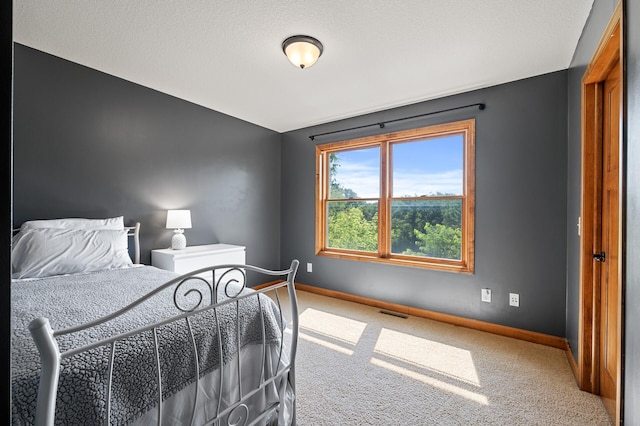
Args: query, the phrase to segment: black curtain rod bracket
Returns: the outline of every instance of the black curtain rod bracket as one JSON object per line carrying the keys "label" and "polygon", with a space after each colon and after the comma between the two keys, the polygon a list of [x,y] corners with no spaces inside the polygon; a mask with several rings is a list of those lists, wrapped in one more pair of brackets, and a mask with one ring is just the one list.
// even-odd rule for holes
{"label": "black curtain rod bracket", "polygon": [[379,126],[380,129],[385,128],[386,124],[432,115],[462,109],[473,107],[478,107],[479,110],[484,110],[487,106],[483,103],[476,103],[467,105],[445,109],[417,115],[370,124],[364,125],[333,131],[321,133],[309,136],[310,140],[314,141],[316,137],[320,136],[324,136],[332,134],[355,130],[375,126]]}

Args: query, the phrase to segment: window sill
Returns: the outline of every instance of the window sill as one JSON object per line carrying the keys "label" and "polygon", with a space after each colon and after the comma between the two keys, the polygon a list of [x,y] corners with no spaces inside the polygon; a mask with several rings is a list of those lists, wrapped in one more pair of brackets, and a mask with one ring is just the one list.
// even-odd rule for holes
{"label": "window sill", "polygon": [[456,261],[447,261],[435,262],[427,260],[416,260],[411,258],[395,256],[386,258],[380,257],[376,255],[371,255],[361,252],[352,252],[328,250],[319,250],[316,255],[326,257],[365,262],[370,262],[388,264],[400,266],[426,269],[470,274],[474,273],[473,267],[470,267],[462,262]]}

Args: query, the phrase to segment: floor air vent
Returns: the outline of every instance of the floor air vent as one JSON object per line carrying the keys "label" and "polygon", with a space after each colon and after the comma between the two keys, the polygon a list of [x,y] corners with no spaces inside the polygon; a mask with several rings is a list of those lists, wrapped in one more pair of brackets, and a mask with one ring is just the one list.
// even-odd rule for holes
{"label": "floor air vent", "polygon": [[407,315],[390,311],[384,310],[380,310],[379,312],[383,314],[392,316],[400,318],[407,319],[408,317]]}

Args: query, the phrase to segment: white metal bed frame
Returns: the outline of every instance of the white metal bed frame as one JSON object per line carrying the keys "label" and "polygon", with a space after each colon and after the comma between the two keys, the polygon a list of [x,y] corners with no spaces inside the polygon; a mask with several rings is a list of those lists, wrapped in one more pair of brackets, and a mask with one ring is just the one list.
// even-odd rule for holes
{"label": "white metal bed frame", "polygon": [[127,236],[133,238],[134,242],[134,255],[132,260],[134,264],[140,264],[140,246],[139,239],[140,223],[136,222],[135,226],[125,227],[127,231]]}
{"label": "white metal bed frame", "polygon": [[[161,425],[163,416],[162,377],[157,330],[161,326],[184,320],[191,340],[184,343],[189,345],[195,358],[195,373],[196,383],[190,424],[194,424],[199,400],[200,365],[195,339],[190,320],[192,316],[213,310],[217,335],[219,366],[223,365],[223,355],[220,326],[216,310],[235,303],[236,327],[239,327],[239,304],[242,299],[256,298],[261,315],[262,351],[261,377],[258,386],[247,390],[242,389],[242,376],[240,338],[236,339],[236,364],[240,399],[222,409],[222,392],[218,392],[217,405],[214,417],[206,420],[206,425],[253,425],[272,417],[276,412],[279,426],[284,424],[284,407],[288,385],[294,397],[290,409],[291,424],[296,424],[295,407],[295,364],[298,334],[298,309],[294,281],[299,262],[293,259],[288,269],[276,271],[249,265],[229,264],[203,268],[174,278],[125,307],[111,314],[85,324],[53,331],[47,318],[36,318],[30,323],[29,328],[40,355],[41,363],[40,381],[38,391],[35,423],[39,426],[52,426],[54,422],[58,382],[62,360],[77,354],[108,345],[110,355],[109,359],[105,424],[110,425],[111,409],[110,397],[115,356],[117,351],[116,343],[123,339],[149,331],[153,332],[153,347],[156,364],[158,397],[157,406],[157,424]],[[56,338],[89,329],[108,322],[124,314],[167,288],[173,288],[173,303],[182,313],[166,319],[75,348],[60,352]],[[265,379],[265,353],[267,349],[265,323],[261,295],[267,293],[278,306],[281,324],[284,320],[282,312],[283,307],[278,290],[286,287],[292,325],[290,342],[287,348],[287,356],[283,357],[285,345],[284,327],[281,331],[278,358],[275,374]],[[246,401],[272,384],[278,385],[278,400],[256,415],[250,414]],[[277,278],[258,290],[247,292],[242,292],[246,287],[246,271]],[[140,224],[128,228],[128,235],[134,238],[134,263],[139,263],[139,250],[138,237]],[[190,294],[199,300],[191,306],[180,306],[179,298]],[[207,294],[192,286],[188,288],[194,280],[208,287]],[[210,283],[199,275],[210,271],[215,281]],[[226,298],[218,300],[218,290],[223,289]],[[219,386],[223,384],[222,368],[220,368]]]}

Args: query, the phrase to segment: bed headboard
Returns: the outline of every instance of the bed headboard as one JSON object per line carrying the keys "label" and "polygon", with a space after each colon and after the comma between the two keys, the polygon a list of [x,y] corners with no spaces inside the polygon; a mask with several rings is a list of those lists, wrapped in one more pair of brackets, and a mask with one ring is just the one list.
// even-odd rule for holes
{"label": "bed headboard", "polygon": [[[124,228],[128,230],[127,235],[128,237],[133,238],[133,255],[132,259],[134,264],[140,264],[140,244],[139,239],[140,223],[136,222],[134,226],[126,227]],[[131,249],[131,244],[129,246]]]}

